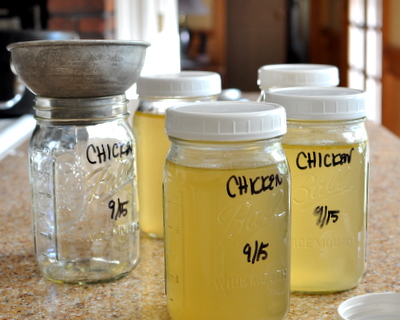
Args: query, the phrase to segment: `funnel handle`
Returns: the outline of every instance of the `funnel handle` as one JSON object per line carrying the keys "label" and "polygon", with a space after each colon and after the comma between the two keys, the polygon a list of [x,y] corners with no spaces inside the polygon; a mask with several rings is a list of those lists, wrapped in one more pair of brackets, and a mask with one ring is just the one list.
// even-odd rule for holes
{"label": "funnel handle", "polygon": [[5,110],[10,109],[16,105],[22,98],[26,89],[26,87],[21,83],[17,79],[17,91],[14,96],[14,97],[6,101],[0,101],[0,110]]}
{"label": "funnel handle", "polygon": [[15,76],[14,86],[16,86],[16,92],[14,93],[14,97],[6,101],[0,101],[0,110],[5,110],[10,109],[16,105],[22,98],[26,89],[25,85],[20,81],[16,74],[13,63],[11,57],[10,60],[10,67]]}

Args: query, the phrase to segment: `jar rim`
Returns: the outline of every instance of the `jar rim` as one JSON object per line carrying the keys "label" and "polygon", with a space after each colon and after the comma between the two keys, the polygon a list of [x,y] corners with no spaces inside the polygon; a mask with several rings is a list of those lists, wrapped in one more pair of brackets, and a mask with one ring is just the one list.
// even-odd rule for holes
{"label": "jar rim", "polygon": [[129,114],[127,110],[128,99],[127,101],[125,94],[120,95],[90,98],[57,98],[37,97],[36,102],[34,107],[35,111],[35,119],[41,121],[63,122],[86,121],[99,121],[103,122],[118,118],[125,117]]}

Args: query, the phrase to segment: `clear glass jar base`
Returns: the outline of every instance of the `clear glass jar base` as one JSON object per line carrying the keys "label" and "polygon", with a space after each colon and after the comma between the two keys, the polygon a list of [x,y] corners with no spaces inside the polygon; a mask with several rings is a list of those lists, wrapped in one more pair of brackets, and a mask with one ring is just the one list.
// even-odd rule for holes
{"label": "clear glass jar base", "polygon": [[75,260],[47,263],[48,264],[42,262],[40,268],[42,275],[47,279],[59,283],[84,284],[102,283],[117,280],[124,277],[128,274],[135,268],[137,261],[132,265],[132,262],[118,263],[101,259],[78,259]]}

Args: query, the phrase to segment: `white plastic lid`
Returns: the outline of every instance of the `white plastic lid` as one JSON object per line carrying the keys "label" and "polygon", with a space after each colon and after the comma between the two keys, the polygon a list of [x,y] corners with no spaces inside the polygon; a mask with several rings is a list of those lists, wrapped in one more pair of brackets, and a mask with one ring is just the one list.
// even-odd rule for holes
{"label": "white plastic lid", "polygon": [[245,141],[266,139],[280,136],[286,133],[286,120],[285,111],[282,106],[274,104],[262,102],[234,101],[235,102],[217,101],[215,102],[201,102],[170,107],[166,111],[166,132],[169,136],[187,140],[210,141]]}
{"label": "white plastic lid", "polygon": [[258,69],[258,84],[261,90],[268,90],[272,88],[292,87],[303,86],[333,87],[339,85],[339,72],[337,67],[331,65],[315,64],[277,64],[275,65],[265,65]]}
{"label": "white plastic lid", "polygon": [[139,96],[156,97],[191,97],[217,95],[221,92],[221,78],[219,74],[214,72],[200,71],[183,71],[176,73],[143,76],[138,79],[137,86],[137,92]]}
{"label": "white plastic lid", "polygon": [[353,297],[341,303],[338,308],[337,314],[339,320],[400,320],[400,293],[393,292],[391,293],[377,293],[369,294]]}
{"label": "white plastic lid", "polygon": [[366,117],[365,91],[341,87],[333,87],[329,88],[317,87],[294,87],[292,88],[285,88],[275,89],[265,93],[265,101],[280,104],[286,109],[287,119],[300,120],[350,120]]}

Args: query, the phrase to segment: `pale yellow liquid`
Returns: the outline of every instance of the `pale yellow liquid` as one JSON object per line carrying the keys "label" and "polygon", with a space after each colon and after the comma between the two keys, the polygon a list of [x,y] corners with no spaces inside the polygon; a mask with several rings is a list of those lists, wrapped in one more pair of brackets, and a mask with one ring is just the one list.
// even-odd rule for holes
{"label": "pale yellow liquid", "polygon": [[162,183],[162,177],[165,161],[170,145],[167,135],[165,133],[165,115],[159,115],[144,113],[137,111],[134,117],[134,130],[137,148],[137,171],[140,219],[140,229],[152,237],[163,237],[164,233],[163,226]]}
{"label": "pale yellow liquid", "polygon": [[[256,195],[246,194],[240,195],[237,189],[231,188],[237,197],[232,198],[227,195],[226,186],[228,179],[232,176],[244,176],[248,179],[273,174],[280,174],[279,169],[287,167],[282,165],[249,169],[227,170],[217,170],[183,167],[167,161],[165,183],[165,226],[166,282],[167,304],[171,316],[174,320],[219,319],[241,320],[266,319],[284,319],[289,307],[289,240],[289,211],[287,172],[282,173],[283,183],[271,191],[262,192]],[[254,251],[256,241],[270,244],[266,249],[268,257],[252,263],[247,261],[247,255],[242,252],[247,242]]]}
{"label": "pale yellow liquid", "polygon": [[[367,183],[368,165],[366,159],[366,143],[345,146],[322,147],[298,146],[283,145],[288,159],[291,172],[292,190],[292,208],[291,287],[292,291],[323,293],[346,290],[355,287],[361,279],[366,269],[366,245]],[[348,154],[351,148],[354,148],[350,163],[341,165],[300,170],[296,164],[296,158],[301,151],[308,153],[316,152],[322,154],[322,160],[328,154]],[[330,221],[322,226],[318,222],[319,216],[314,214],[316,206],[327,206],[328,210],[338,210],[338,220],[334,223],[332,217]],[[305,166],[305,157],[301,157],[300,166]]]}

